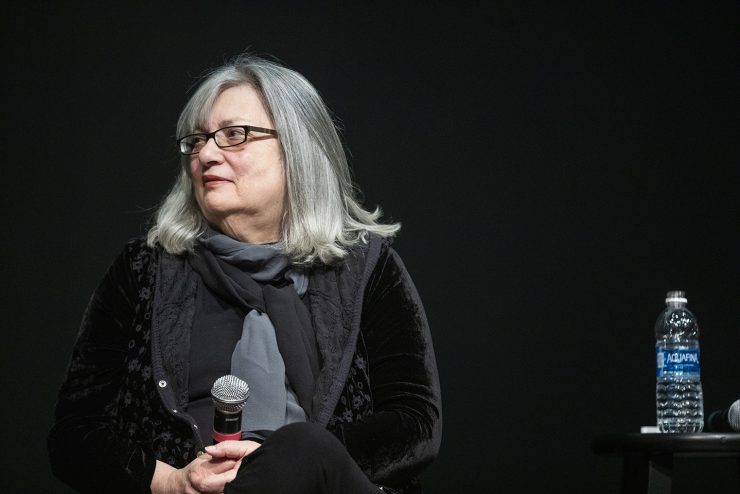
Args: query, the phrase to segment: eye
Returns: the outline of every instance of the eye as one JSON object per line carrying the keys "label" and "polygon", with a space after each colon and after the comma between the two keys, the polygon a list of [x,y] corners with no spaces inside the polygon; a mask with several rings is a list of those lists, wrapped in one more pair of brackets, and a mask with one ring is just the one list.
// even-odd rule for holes
{"label": "eye", "polygon": [[199,134],[195,134],[187,136],[180,140],[180,145],[182,152],[190,154],[191,153],[196,152],[203,147],[207,139],[205,135]]}
{"label": "eye", "polygon": [[237,144],[245,141],[247,133],[243,127],[230,127],[223,130],[223,134],[230,144]]}

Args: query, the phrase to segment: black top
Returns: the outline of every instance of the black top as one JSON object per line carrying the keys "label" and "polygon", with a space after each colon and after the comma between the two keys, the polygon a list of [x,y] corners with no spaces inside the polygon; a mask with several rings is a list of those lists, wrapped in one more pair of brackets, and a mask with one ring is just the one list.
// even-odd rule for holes
{"label": "black top", "polygon": [[243,310],[224,301],[214,294],[200,280],[197,293],[196,307],[191,336],[189,378],[188,382],[189,400],[187,411],[195,420],[199,428],[199,433],[204,444],[212,444],[214,408],[211,396],[211,390],[214,382],[219,378],[230,373],[232,353],[241,336],[244,316]]}
{"label": "black top", "polygon": [[[148,494],[157,459],[180,469],[193,460],[204,446],[191,415],[183,412],[189,401],[190,349],[199,276],[184,257],[148,247],[144,237],[130,241],[108,271],[88,304],[66,377],[60,389],[56,406],[54,425],[47,438],[52,472],[81,493],[126,493]],[[441,398],[431,336],[421,300],[401,260],[387,240],[369,234],[367,243],[352,245],[349,255],[338,265],[313,267],[306,297],[319,351],[320,371],[312,399],[316,412],[310,420],[334,433],[370,480],[407,494],[421,492],[417,476],[439,451],[442,426]]]}

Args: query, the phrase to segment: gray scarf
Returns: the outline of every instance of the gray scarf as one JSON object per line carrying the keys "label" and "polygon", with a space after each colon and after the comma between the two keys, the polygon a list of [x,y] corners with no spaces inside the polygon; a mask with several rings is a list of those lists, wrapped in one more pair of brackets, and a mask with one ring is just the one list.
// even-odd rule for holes
{"label": "gray scarf", "polygon": [[243,413],[242,430],[246,432],[274,430],[290,422],[302,421],[311,416],[311,405],[318,368],[318,359],[315,340],[308,310],[301,299],[308,287],[308,278],[305,273],[292,268],[281,243],[260,245],[240,242],[210,229],[198,242],[194,254],[189,256],[190,263],[201,276],[207,287],[226,300],[242,308],[245,313],[241,338],[233,352],[231,362],[231,373],[245,380],[250,385],[250,394]]}

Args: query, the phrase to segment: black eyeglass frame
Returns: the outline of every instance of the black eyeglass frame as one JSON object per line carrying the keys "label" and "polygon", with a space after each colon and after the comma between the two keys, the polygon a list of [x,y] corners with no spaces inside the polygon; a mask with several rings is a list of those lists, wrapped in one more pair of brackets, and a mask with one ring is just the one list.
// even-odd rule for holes
{"label": "black eyeglass frame", "polygon": [[[205,145],[209,139],[213,138],[216,145],[221,149],[238,146],[246,142],[251,131],[277,136],[278,134],[276,130],[248,125],[231,125],[216,130],[209,133],[196,133],[187,135],[177,139],[177,142],[180,153],[187,156],[198,154],[200,150],[188,153],[184,151],[182,142],[186,139],[198,136],[204,137],[203,145]],[[220,145],[216,139],[216,134],[224,130],[232,128],[239,128],[244,130],[244,140],[238,143],[225,145]]]}

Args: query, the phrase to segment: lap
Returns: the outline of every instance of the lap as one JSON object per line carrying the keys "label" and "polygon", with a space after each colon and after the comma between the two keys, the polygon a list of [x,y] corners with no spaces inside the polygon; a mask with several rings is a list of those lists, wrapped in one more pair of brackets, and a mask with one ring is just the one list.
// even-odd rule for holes
{"label": "lap", "polygon": [[343,493],[350,492],[374,494],[381,492],[365,475],[337,438],[324,428],[311,423],[301,422],[287,425],[273,432],[255,452],[245,457],[235,480],[226,486],[224,494],[295,493]]}

